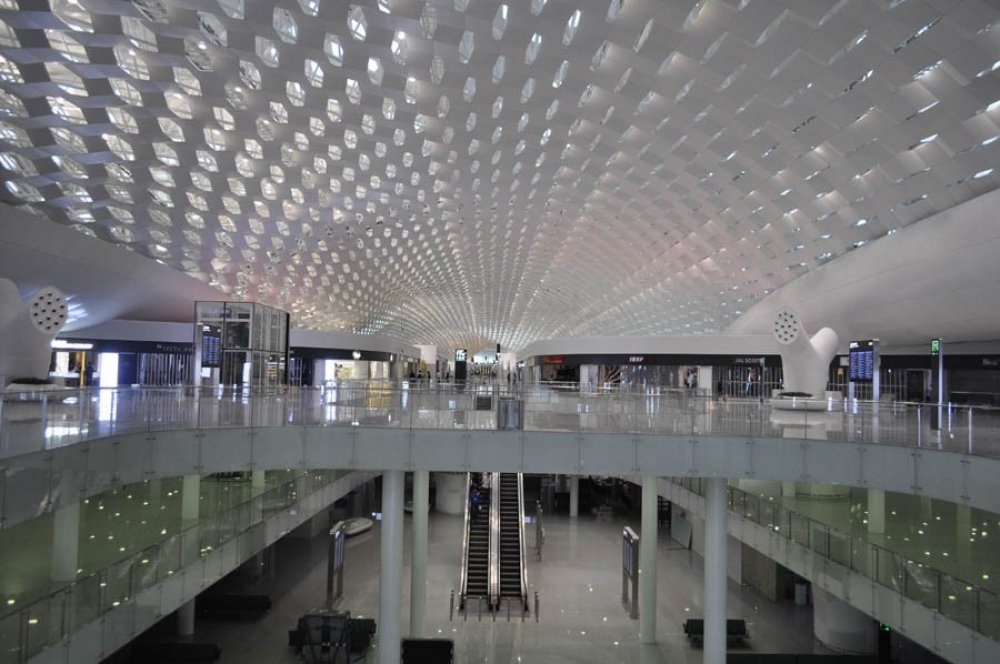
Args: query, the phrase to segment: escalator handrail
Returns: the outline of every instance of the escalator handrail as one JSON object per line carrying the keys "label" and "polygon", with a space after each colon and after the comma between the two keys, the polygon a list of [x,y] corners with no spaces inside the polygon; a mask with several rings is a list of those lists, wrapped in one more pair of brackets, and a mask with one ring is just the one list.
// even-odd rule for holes
{"label": "escalator handrail", "polygon": [[466,473],[465,492],[464,525],[462,547],[462,559],[460,589],[460,606],[464,607],[467,595],[469,546],[471,521],[470,523],[471,512],[469,494],[469,489],[471,481],[471,473]]}
{"label": "escalator handrail", "polygon": [[500,560],[499,549],[500,539],[499,535],[500,521],[500,473],[489,473],[491,490],[490,505],[489,563],[489,583],[488,587],[489,603],[491,607],[499,606],[500,587],[499,578],[499,570]]}
{"label": "escalator handrail", "polygon": [[520,571],[521,593],[522,606],[527,606],[528,600],[528,591],[526,567],[527,560],[525,546],[524,513],[523,480],[523,473],[517,473],[518,503],[518,525],[520,552]]}

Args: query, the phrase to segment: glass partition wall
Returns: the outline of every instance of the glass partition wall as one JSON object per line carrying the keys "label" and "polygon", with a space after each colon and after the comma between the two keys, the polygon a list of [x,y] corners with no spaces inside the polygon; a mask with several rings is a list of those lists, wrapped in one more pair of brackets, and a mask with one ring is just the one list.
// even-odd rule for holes
{"label": "glass partition wall", "polygon": [[287,312],[257,303],[243,302],[196,302],[194,344],[194,384],[201,386],[221,386],[264,391],[288,384],[288,337],[290,317]]}

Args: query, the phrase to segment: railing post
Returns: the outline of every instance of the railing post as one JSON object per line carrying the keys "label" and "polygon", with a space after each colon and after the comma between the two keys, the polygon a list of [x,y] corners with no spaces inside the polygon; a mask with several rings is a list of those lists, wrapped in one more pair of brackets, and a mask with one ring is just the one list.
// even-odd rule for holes
{"label": "railing post", "polygon": [[973,406],[970,404],[968,408],[968,421],[967,425],[968,431],[968,453],[971,455],[973,452]]}
{"label": "railing post", "polygon": [[922,416],[923,406],[918,404],[917,409],[917,446],[922,448]]}
{"label": "railing post", "polygon": [[41,403],[41,421],[42,443],[42,449],[46,449],[47,445],[45,440],[46,436],[47,426],[47,394],[43,392]]}

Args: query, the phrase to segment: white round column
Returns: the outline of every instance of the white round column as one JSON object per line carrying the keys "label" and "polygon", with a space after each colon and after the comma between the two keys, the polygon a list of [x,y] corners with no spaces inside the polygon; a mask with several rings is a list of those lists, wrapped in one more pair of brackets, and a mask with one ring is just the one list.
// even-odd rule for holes
{"label": "white round column", "polygon": [[404,471],[384,471],[382,477],[382,513],[380,555],[380,588],[378,635],[378,664],[399,664],[401,656],[401,584],[403,553],[403,521],[404,515],[403,500],[405,480]]}
{"label": "white round column", "polygon": [[195,629],[195,599],[192,599],[180,606],[177,612],[177,632],[179,636],[186,637],[190,637],[194,635]]}
{"label": "white round column", "polygon": [[727,571],[726,512],[726,480],[721,478],[709,478],[707,482],[705,499],[706,503],[704,575],[704,664],[726,664],[726,593]]}
{"label": "white round column", "polygon": [[468,497],[468,489],[465,473],[451,473],[439,472],[434,474],[436,490],[436,510],[441,513],[457,515],[463,515]]}
{"label": "white round column", "polygon": [[416,470],[413,474],[413,505],[410,602],[410,636],[417,638],[424,637],[424,622],[426,610],[426,573],[428,540],[429,470]]}
{"label": "white round column", "polygon": [[657,583],[658,503],[658,479],[652,476],[642,476],[640,551],[639,617],[640,625],[640,642],[645,644],[656,643]]}

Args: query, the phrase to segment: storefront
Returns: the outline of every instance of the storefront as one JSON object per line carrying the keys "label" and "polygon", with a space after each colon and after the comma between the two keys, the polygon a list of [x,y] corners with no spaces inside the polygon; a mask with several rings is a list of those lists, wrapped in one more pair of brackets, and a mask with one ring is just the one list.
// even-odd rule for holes
{"label": "storefront", "polygon": [[769,396],[772,390],[780,388],[782,378],[780,356],[774,355],[654,354],[580,354],[535,356],[527,360],[528,374],[538,382],[576,384],[584,391],[622,391],[655,392],[660,390],[683,389],[735,397],[750,397]]}
{"label": "storefront", "polygon": [[331,349],[300,347],[290,349],[291,363],[293,367],[301,367],[300,385],[320,387],[331,381],[360,380],[399,380],[416,364],[416,360],[391,353],[378,351],[364,351],[344,349]]}
{"label": "storefront", "polygon": [[71,339],[67,340],[57,339],[52,342],[53,349],[49,375],[51,380],[72,387],[112,387],[134,385],[155,386],[190,384],[193,347],[191,343],[174,343],[104,340]]}

